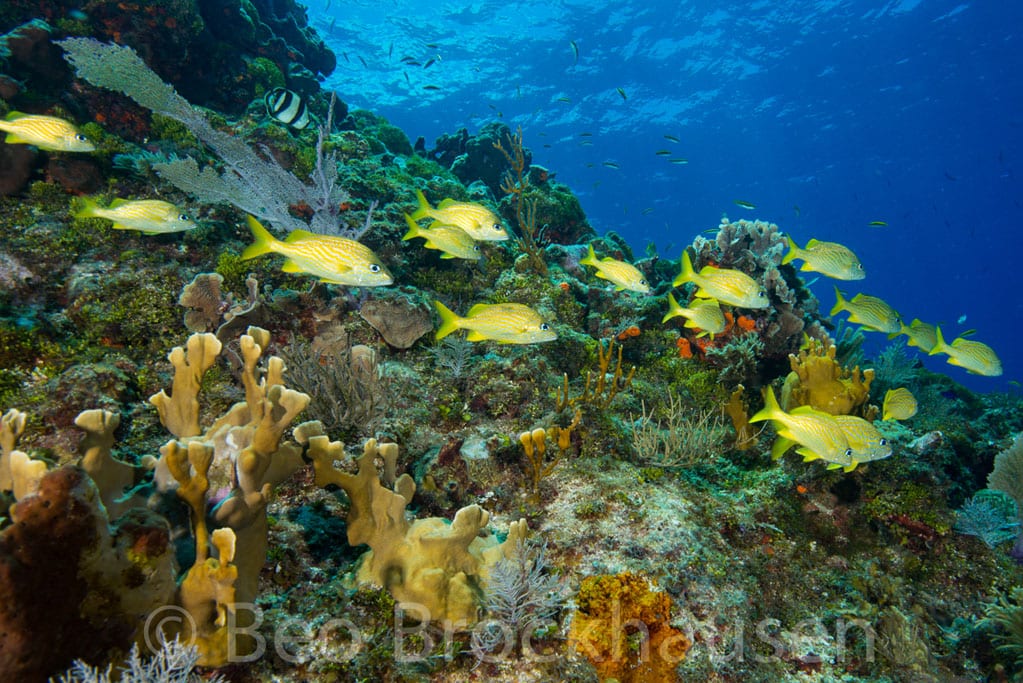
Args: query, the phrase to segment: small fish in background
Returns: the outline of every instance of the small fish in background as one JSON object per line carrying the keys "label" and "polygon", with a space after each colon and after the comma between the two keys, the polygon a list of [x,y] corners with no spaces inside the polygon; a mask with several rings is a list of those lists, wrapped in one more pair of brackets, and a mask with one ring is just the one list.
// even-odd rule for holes
{"label": "small fish in background", "polygon": [[416,188],[416,193],[419,206],[410,216],[415,222],[429,217],[439,224],[458,226],[474,239],[481,241],[503,241],[508,239],[509,235],[501,221],[493,212],[480,204],[456,201],[448,198],[439,203],[436,208],[431,207],[422,192]]}
{"label": "small fish in background", "polygon": [[527,344],[557,340],[557,335],[543,319],[532,309],[525,305],[514,303],[488,304],[477,304],[470,309],[465,317],[459,316],[436,300],[434,304],[442,321],[434,337],[439,340],[460,329],[467,331],[466,340],[473,342],[488,340],[509,344]]}
{"label": "small fish in background", "polygon": [[[853,450],[843,430],[832,415],[806,406],[797,409],[791,413],[786,413],[778,403],[772,387],[768,386],[764,394],[765,406],[749,419],[750,424],[769,420],[773,422],[778,436],[798,445],[797,452],[807,460],[822,459],[842,467],[849,467],[852,463]],[[780,449],[783,454],[787,447]],[[774,448],[771,455],[775,455]]]}
{"label": "small fish in background", "polygon": [[907,388],[902,387],[894,389],[891,389],[886,392],[883,403],[882,412],[882,421],[894,420],[899,421],[908,419],[914,416],[918,410],[918,404],[917,400]]}
{"label": "small fish in background", "polygon": [[187,231],[197,227],[190,217],[173,204],[160,200],[134,200],[114,199],[106,209],[100,206],[96,201],[86,198],[79,209],[72,214],[77,218],[103,218],[113,221],[113,229],[137,230],[147,234],[155,234]]}
{"label": "small fish in background", "polygon": [[689,163],[687,158],[669,158],[669,163],[680,165],[684,165]]}
{"label": "small fish in background", "polygon": [[733,200],[734,204],[742,208],[749,210],[753,210],[757,207],[752,203],[747,201],[741,200]]}
{"label": "small fish in background", "polygon": [[929,353],[933,348],[936,343],[936,330],[935,326],[921,321],[915,318],[907,327],[903,322],[898,332],[889,334],[889,340],[903,334],[908,337],[907,346],[915,346],[925,353]]}
{"label": "small fish in background", "polygon": [[309,114],[305,103],[302,97],[296,93],[283,87],[276,87],[265,94],[264,102],[268,116],[277,121],[298,130],[304,129],[310,122]]}
{"label": "small fish in background", "polygon": [[698,288],[696,296],[702,298],[712,298],[726,304],[742,308],[758,309],[770,306],[766,291],[750,276],[738,270],[718,268],[710,265],[703,267],[699,273],[695,272],[688,251],[683,251],[680,274],[673,280],[673,286],[677,287],[687,282],[695,283]]}
{"label": "small fish in background", "polygon": [[618,163],[611,161],[605,161],[601,163],[604,166],[613,169],[619,169],[620,167]]}
{"label": "small fish in background", "polygon": [[420,226],[407,214],[403,214],[409,229],[403,237],[403,242],[417,237],[425,239],[424,248],[442,251],[441,259],[454,259],[479,260],[482,255],[478,244],[463,230],[459,227],[452,225],[436,224],[427,229]]}
{"label": "small fish in background", "polygon": [[655,151],[655,155],[660,156],[670,156],[674,153],[673,152],[669,150],[662,150]]}
{"label": "small fish in background", "polygon": [[790,250],[782,260],[782,264],[786,264],[796,259],[805,261],[799,270],[818,272],[831,278],[850,281],[863,279],[866,273],[860,261],[852,251],[843,245],[832,242],[827,242],[814,239],[809,240],[805,248],[800,249],[791,236],[787,236]]}
{"label": "small fish in background", "polygon": [[666,135],[663,135],[664,139],[674,143],[680,143],[680,139],[676,136],[668,134],[664,134]]}
{"label": "small fish in background", "polygon": [[970,373],[986,376],[1000,376],[1003,371],[1001,362],[991,347],[981,342],[966,339],[961,336],[948,343],[944,340],[939,326],[935,328],[936,342],[929,355],[944,353],[948,355],[947,363],[964,368]]}
{"label": "small fish in background", "polygon": [[31,145],[43,150],[65,152],[92,152],[97,148],[70,123],[57,117],[27,114],[11,110],[0,124],[0,131],[8,133],[4,141],[8,144],[22,144]]}
{"label": "small fish in background", "polygon": [[570,47],[573,53],[574,60],[572,64],[577,64],[579,56],[579,51],[577,43],[573,40],[574,41],[570,41]]}
{"label": "small fish in background", "polygon": [[870,330],[886,333],[897,333],[901,331],[902,323],[899,314],[888,304],[880,298],[860,293],[849,300],[844,299],[841,292],[836,285],[835,290],[837,300],[830,312],[831,317],[844,310],[849,313],[849,321],[861,325]]}
{"label": "small fish in background", "polygon": [[888,223],[885,221],[875,220],[877,221],[870,221],[867,226],[874,227],[888,227]]}
{"label": "small fish in background", "polygon": [[686,318],[685,327],[700,330],[696,338],[709,335],[712,341],[715,335],[721,333],[726,328],[726,320],[720,308],[719,302],[715,299],[694,299],[688,308],[682,307],[672,293],[668,293],[669,312],[662,318],[662,324],[675,317],[681,316]]}
{"label": "small fish in background", "polygon": [[591,243],[588,250],[588,255],[578,261],[582,265],[586,265],[596,269],[595,275],[599,278],[607,280],[614,284],[617,291],[627,290],[642,293],[649,293],[650,288],[644,276],[635,266],[608,256],[598,260]]}
{"label": "small fish in background", "polygon": [[619,87],[615,89],[617,90],[616,91],[623,100],[623,101],[627,101],[628,99],[627,95],[623,88]]}
{"label": "small fish in background", "polygon": [[283,242],[275,238],[253,216],[248,216],[247,221],[255,239],[254,243],[245,249],[241,255],[242,260],[254,258],[271,252],[281,254],[287,258],[282,268],[282,272],[310,274],[324,282],[343,285],[369,287],[390,285],[393,281],[392,276],[373,251],[355,240],[339,237],[315,234],[304,230],[292,231]]}
{"label": "small fish in background", "polygon": [[967,314],[962,314],[957,320],[957,324],[962,325],[963,325],[967,322],[967,318],[968,318]]}

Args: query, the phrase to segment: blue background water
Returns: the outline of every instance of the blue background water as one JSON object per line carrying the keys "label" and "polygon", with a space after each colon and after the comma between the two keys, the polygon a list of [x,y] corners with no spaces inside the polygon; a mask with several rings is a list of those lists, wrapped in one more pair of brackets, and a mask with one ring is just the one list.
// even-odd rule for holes
{"label": "blue background water", "polygon": [[[861,291],[887,299],[903,316],[941,324],[949,337],[970,327],[1003,358],[1006,374],[998,379],[974,377],[936,357],[924,361],[976,389],[1004,389],[1023,377],[1023,355],[1015,351],[1023,330],[1020,269],[1023,196],[1020,185],[1023,121],[1023,3],[902,0],[885,3],[828,1],[692,2],[504,1],[425,3],[402,0],[360,3],[310,0],[310,19],[338,55],[339,67],[326,84],[352,105],[378,112],[431,147],[437,136],[467,127],[471,133],[498,117],[513,128],[520,124],[535,159],[575,191],[597,232],[615,230],[627,238],[639,257],[649,242],[672,259],[699,233],[718,224],[722,216],[773,221],[801,243],[812,237],[845,243],[857,252],[867,269],[867,279],[841,285],[851,295]],[[824,277],[813,286],[825,310],[834,302],[833,283]],[[679,166],[654,153],[664,148],[689,162]],[[434,64],[427,68],[401,64],[405,55]],[[875,333],[870,342],[875,351],[887,341]],[[755,211],[738,207],[736,199],[756,204]],[[875,220],[887,221],[888,227],[868,227]]]}

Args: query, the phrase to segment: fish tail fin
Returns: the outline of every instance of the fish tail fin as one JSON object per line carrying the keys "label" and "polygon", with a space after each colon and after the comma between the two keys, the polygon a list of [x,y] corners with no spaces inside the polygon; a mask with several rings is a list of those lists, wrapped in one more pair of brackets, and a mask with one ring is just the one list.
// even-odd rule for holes
{"label": "fish tail fin", "polygon": [[668,297],[669,310],[662,319],[662,324],[674,317],[681,315],[681,307],[678,301],[673,295],[673,293],[669,292]]}
{"label": "fish tail fin", "polygon": [[72,215],[75,218],[91,218],[98,217],[98,211],[101,208],[96,200],[88,197],[82,197]]}
{"label": "fish tail fin", "polygon": [[801,258],[800,254],[802,250],[798,246],[790,235],[785,235],[789,246],[789,252],[782,258],[781,264],[787,264],[796,259],[797,258]]}
{"label": "fish tail fin", "polygon": [[417,188],[416,192],[418,207],[411,215],[411,218],[416,221],[430,216],[433,210],[422,191]]}
{"label": "fish tail fin", "polygon": [[592,243],[588,244],[588,254],[583,258],[578,262],[582,265],[597,266],[598,262]]}
{"label": "fish tail fin", "polygon": [[422,229],[407,212],[404,216],[409,229],[402,238],[403,242],[416,237],[420,236]]}
{"label": "fish tail fin", "polygon": [[456,314],[445,306],[439,301],[435,300],[434,304],[440,318],[441,323],[435,334],[435,339],[439,340],[447,336],[458,329],[461,318]]}
{"label": "fish tail fin", "polygon": [[680,272],[673,281],[673,286],[678,286],[687,282],[691,282],[696,274],[693,267],[692,261],[687,250],[683,250],[682,256],[680,260]]}
{"label": "fish tail fin", "polygon": [[837,286],[835,286],[836,302],[830,311],[830,315],[834,316],[845,308],[846,301],[842,295],[841,292]]}
{"label": "fish tail fin", "polygon": [[784,412],[781,408],[774,393],[773,387],[769,386],[764,391],[765,406],[748,420],[750,422],[758,422],[775,419]]}
{"label": "fish tail fin", "polygon": [[933,347],[929,352],[928,355],[936,355],[942,353],[948,353],[951,349],[945,340],[939,326],[938,325],[935,329],[936,342]]}
{"label": "fish tail fin", "polygon": [[255,241],[242,252],[241,259],[245,260],[254,258],[269,253],[273,250],[273,246],[277,241],[256,218],[250,215],[247,218],[247,223],[253,235]]}

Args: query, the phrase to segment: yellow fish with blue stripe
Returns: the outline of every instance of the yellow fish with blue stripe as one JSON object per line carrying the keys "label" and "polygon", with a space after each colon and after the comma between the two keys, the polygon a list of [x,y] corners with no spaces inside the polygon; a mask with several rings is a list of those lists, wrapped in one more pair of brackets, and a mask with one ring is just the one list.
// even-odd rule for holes
{"label": "yellow fish with blue stripe", "polygon": [[96,149],[89,139],[68,122],[57,117],[27,114],[12,110],[0,124],[0,131],[8,133],[5,140],[6,144],[25,144],[49,151],[80,152],[90,152]]}
{"label": "yellow fish with blue stripe", "polygon": [[558,337],[548,323],[543,320],[539,314],[527,306],[518,303],[478,304],[472,307],[464,318],[459,316],[436,300],[434,304],[442,321],[434,337],[439,340],[460,329],[467,331],[466,339],[471,342],[490,340],[508,344],[527,344],[553,341]]}
{"label": "yellow fish with blue stripe", "polygon": [[895,420],[905,420],[914,416],[918,410],[918,404],[917,400],[907,388],[901,387],[895,389],[891,389],[886,392],[883,403],[882,412],[882,418],[884,421]]}
{"label": "yellow fish with blue stripe", "polygon": [[509,235],[499,217],[481,204],[455,201],[449,198],[444,200],[435,208],[430,205],[421,191],[416,188],[416,195],[420,207],[410,215],[415,222],[425,218],[432,218],[437,224],[458,226],[476,241],[501,241],[509,239]]}
{"label": "yellow fish with blue stripe", "polygon": [[902,324],[899,314],[888,304],[880,298],[860,293],[855,296],[850,300],[846,300],[839,289],[835,287],[837,300],[829,314],[833,316],[842,311],[849,312],[849,322],[857,323],[869,329],[885,333],[897,333],[901,331]]}
{"label": "yellow fish with blue stripe", "polygon": [[167,233],[191,230],[197,227],[190,217],[173,204],[160,200],[134,200],[114,199],[106,209],[93,200],[84,199],[81,206],[73,215],[77,218],[103,218],[113,221],[113,228],[137,230],[147,234]]}
{"label": "yellow fish with blue stripe", "polygon": [[419,226],[409,215],[405,213],[405,219],[409,229],[401,240],[406,241],[417,237],[425,239],[424,248],[442,251],[441,259],[454,259],[479,260],[482,255],[478,243],[474,240],[462,229],[453,225],[434,224],[428,229]]}
{"label": "yellow fish with blue stripe", "polygon": [[369,287],[390,285],[393,281],[392,276],[374,252],[357,241],[340,237],[315,234],[304,230],[292,231],[283,242],[275,238],[252,216],[248,216],[247,221],[256,241],[244,250],[241,256],[243,260],[257,257],[272,252],[287,257],[282,272],[310,274],[325,282],[343,285]]}
{"label": "yellow fish with blue stripe", "polygon": [[696,296],[702,298],[713,298],[725,304],[743,308],[756,309],[765,308],[770,305],[766,291],[750,276],[738,270],[720,268],[709,265],[702,268],[699,273],[695,272],[688,251],[682,251],[680,274],[673,280],[673,286],[677,287],[690,281],[698,286]]}
{"label": "yellow fish with blue stripe", "polygon": [[944,353],[948,355],[947,363],[961,367],[973,374],[988,376],[1000,376],[1003,371],[1001,361],[990,346],[980,342],[958,337],[950,343],[946,343],[938,326],[936,331],[936,342],[929,355]]}
{"label": "yellow fish with blue stripe", "polygon": [[797,409],[790,413],[786,413],[777,402],[773,389],[769,386],[764,395],[766,406],[749,419],[750,424],[769,420],[773,422],[779,437],[786,439],[798,445],[797,452],[807,460],[820,459],[846,468],[852,464],[853,451],[847,437],[834,416],[805,406]]}
{"label": "yellow fish with blue stripe", "polygon": [[[828,469],[836,469],[841,467],[847,472],[853,471],[858,464],[886,458],[892,455],[893,449],[888,441],[871,422],[857,416],[845,415],[832,416],[844,433],[852,451],[849,464],[832,463],[828,465]],[[784,453],[797,442],[779,436],[772,445],[771,454],[774,460],[780,459]],[[802,406],[791,411],[791,414],[796,415],[818,412],[808,406]],[[804,462],[817,459],[816,454],[804,455]]]}
{"label": "yellow fish with blue stripe", "polygon": [[685,317],[688,321],[683,325],[688,328],[702,330],[695,336],[700,337],[708,335],[712,341],[715,335],[721,333],[726,328],[726,320],[720,308],[719,302],[715,299],[694,299],[688,308],[682,307],[670,291],[668,295],[669,311],[662,319],[662,323],[679,316]]}
{"label": "yellow fish with blue stripe", "polygon": [[787,264],[796,259],[804,260],[800,270],[817,272],[835,279],[852,281],[862,279],[866,276],[862,264],[853,252],[842,244],[811,239],[804,248],[800,249],[791,236],[787,236],[790,251],[782,258],[782,264]]}
{"label": "yellow fish with blue stripe", "polygon": [[642,293],[649,293],[650,288],[643,274],[634,266],[626,262],[609,257],[604,257],[598,261],[592,243],[588,248],[588,255],[580,260],[580,264],[596,268],[595,275],[599,278],[607,280],[614,284],[617,291],[627,290]]}
{"label": "yellow fish with blue stripe", "polygon": [[906,335],[908,339],[907,344],[913,346],[920,348],[922,352],[929,353],[936,343],[936,330],[935,326],[921,321],[915,318],[907,327],[903,322],[897,332],[888,335],[890,340],[902,334]]}

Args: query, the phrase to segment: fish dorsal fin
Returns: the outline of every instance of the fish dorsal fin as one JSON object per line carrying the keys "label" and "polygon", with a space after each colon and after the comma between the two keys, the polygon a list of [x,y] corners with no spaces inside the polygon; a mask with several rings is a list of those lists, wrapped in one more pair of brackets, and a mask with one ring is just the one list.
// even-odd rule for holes
{"label": "fish dorsal fin", "polygon": [[437,206],[438,209],[443,209],[458,203],[454,199],[450,198],[446,198],[440,202]]}
{"label": "fish dorsal fin", "polygon": [[488,304],[481,303],[475,305],[471,307],[465,317],[470,317],[479,313],[481,313],[488,309],[491,306]]}
{"label": "fish dorsal fin", "polygon": [[704,276],[718,272],[723,269],[710,265],[706,265],[702,268],[701,268],[698,274],[701,276]]}
{"label": "fish dorsal fin", "polygon": [[15,110],[11,110],[5,117],[5,121],[13,121],[28,115],[22,112]]}
{"label": "fish dorsal fin", "polygon": [[298,229],[290,232],[284,240],[285,243],[291,243],[309,238],[316,237],[315,233],[306,230]]}
{"label": "fish dorsal fin", "polygon": [[486,338],[481,334],[473,330],[469,330],[466,335],[466,340],[472,342],[486,341]]}

